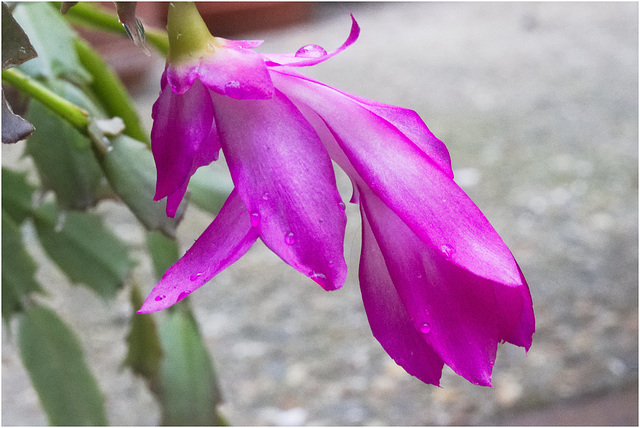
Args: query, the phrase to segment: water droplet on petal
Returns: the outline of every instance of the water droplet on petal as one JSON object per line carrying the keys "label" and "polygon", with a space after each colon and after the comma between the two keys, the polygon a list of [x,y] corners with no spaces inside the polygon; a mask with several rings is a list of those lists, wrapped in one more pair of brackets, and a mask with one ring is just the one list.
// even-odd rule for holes
{"label": "water droplet on petal", "polygon": [[269,199],[269,193],[267,192],[265,192],[262,197],[262,199],[266,201],[267,200]]}
{"label": "water droplet on petal", "polygon": [[250,218],[250,222],[252,227],[255,228],[259,226],[260,222],[260,214],[257,212],[255,211],[251,213]]}
{"label": "water droplet on petal", "polygon": [[238,98],[242,96],[243,92],[244,92],[241,84],[237,81],[231,81],[226,84],[225,85],[225,95]]}
{"label": "water droplet on petal", "polygon": [[178,297],[176,302],[178,302],[182,300],[187,297],[190,293],[191,292],[185,291],[183,292],[181,292]]}
{"label": "water droplet on petal", "polygon": [[313,44],[309,44],[302,47],[295,52],[295,57],[302,58],[318,58],[326,55],[327,53],[325,49],[318,45]]}
{"label": "water droplet on petal", "polygon": [[192,275],[188,278],[192,281],[196,281],[202,274],[203,273],[198,273],[193,275]]}
{"label": "water droplet on petal", "polygon": [[167,296],[161,295],[157,295],[159,296],[156,296],[154,300],[156,301],[160,301],[164,299]]}
{"label": "water droplet on petal", "polygon": [[429,310],[425,308],[424,311],[425,315],[428,315],[426,316],[430,315],[430,311]]}
{"label": "water droplet on petal", "polygon": [[455,249],[451,246],[447,244],[445,244],[441,246],[441,250],[447,260],[451,260],[455,252]]}
{"label": "water droplet on petal", "polygon": [[424,323],[420,328],[420,330],[423,334],[427,334],[431,331],[431,327],[428,323]]}
{"label": "water droplet on petal", "polygon": [[345,212],[346,208],[346,204],[345,206],[344,202],[340,201],[338,204],[339,208],[342,211],[340,212]]}
{"label": "water droplet on petal", "polygon": [[319,220],[320,223],[323,223],[324,221],[323,217],[322,219],[321,217]]}
{"label": "water droplet on petal", "polygon": [[286,244],[289,245],[293,245],[295,242],[295,236],[293,232],[290,232],[286,234],[284,239]]}

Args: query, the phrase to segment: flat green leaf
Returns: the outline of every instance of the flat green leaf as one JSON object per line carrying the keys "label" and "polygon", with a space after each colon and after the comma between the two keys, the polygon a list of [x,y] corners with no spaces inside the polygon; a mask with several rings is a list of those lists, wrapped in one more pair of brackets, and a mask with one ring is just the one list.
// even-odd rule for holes
{"label": "flat green leaf", "polygon": [[189,185],[189,190],[190,196],[189,201],[204,210],[214,214],[218,213],[234,186],[229,174],[225,174],[221,170],[210,167],[202,167],[197,170],[191,178]]}
{"label": "flat green leaf", "polygon": [[154,202],[153,197],[155,193],[156,169],[152,154],[146,145],[125,135],[119,135],[112,140],[111,150],[100,158],[103,170],[112,188],[115,192],[148,230],[158,230],[170,237],[175,237],[175,230],[184,213],[185,201],[179,208],[175,218],[166,217],[166,200]]}
{"label": "flat green leaf", "polygon": [[28,37],[20,26],[13,17],[7,5],[3,1],[2,6],[2,69],[4,69],[21,64],[37,56],[37,54],[30,42]]}
{"label": "flat green leaf", "polygon": [[160,368],[163,354],[155,321],[153,315],[149,314],[138,314],[134,312],[140,308],[143,302],[143,297],[138,287],[135,283],[131,288],[130,299],[133,309],[133,315],[131,319],[131,327],[127,336],[128,352],[123,365],[131,368],[134,373],[144,378],[148,383],[152,392],[157,394],[158,390]]}
{"label": "flat green leaf", "polygon": [[162,421],[163,425],[220,425],[224,423],[217,412],[217,405],[222,401],[211,359],[198,330],[195,321],[189,312],[182,310],[174,310],[167,314],[160,327],[160,336],[164,354],[161,372],[162,397],[161,401]]}
{"label": "flat green leaf", "polygon": [[23,307],[23,300],[31,293],[43,291],[35,279],[36,265],[35,263],[24,247],[21,230],[3,207],[2,218],[2,317],[6,324],[13,314],[21,311]]}
{"label": "flat green leaf", "polygon": [[[103,192],[103,174],[92,150],[89,140],[70,125],[50,112],[45,106],[33,99],[27,118],[36,126],[36,130],[27,141],[26,148],[26,153],[32,157],[35,164],[43,186],[55,192],[58,204],[66,209],[82,210],[95,205]],[[58,84],[68,88],[70,92],[75,92],[71,85],[61,82]]]}
{"label": "flat green leaf", "polygon": [[83,212],[66,212],[61,220],[58,216],[54,204],[48,203],[41,206],[35,211],[34,222],[39,240],[48,255],[74,283],[81,283],[106,298],[114,297],[117,291],[121,287],[126,276],[135,263],[128,255],[127,246],[103,225],[100,217],[91,213]]}
{"label": "flat green leaf", "polygon": [[95,379],[86,363],[80,344],[74,334],[54,312],[41,306],[32,306],[25,311],[20,321],[18,338],[21,357],[42,405],[48,416],[50,425],[106,425],[107,421],[102,394]]}
{"label": "flat green leaf", "polygon": [[52,4],[41,2],[22,3],[15,7],[13,16],[27,34],[33,46],[39,54],[37,58],[20,65],[20,69],[31,77],[48,79],[61,78],[79,84],[85,84],[91,81],[91,75],[82,67],[76,55],[73,44],[73,40],[76,36],[62,17],[59,11]]}
{"label": "flat green leaf", "polygon": [[179,249],[176,240],[168,237],[160,232],[156,231],[147,231],[146,236],[147,248],[153,264],[156,280],[159,280],[164,274],[179,258]]}
{"label": "flat green leaf", "polygon": [[35,187],[28,182],[26,174],[11,170],[3,167],[2,170],[2,208],[11,218],[16,224],[21,224],[24,219],[29,216],[32,210],[32,197]]}

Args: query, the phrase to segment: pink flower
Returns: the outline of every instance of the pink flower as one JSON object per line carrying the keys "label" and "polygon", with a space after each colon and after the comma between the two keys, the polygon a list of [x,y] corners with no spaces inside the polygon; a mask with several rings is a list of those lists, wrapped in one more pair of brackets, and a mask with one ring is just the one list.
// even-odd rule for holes
{"label": "pink flower", "polygon": [[144,302],[140,314],[165,309],[185,297],[242,256],[258,238],[287,263],[329,291],[343,286],[347,269],[343,254],[345,207],[336,188],[332,159],[350,176],[353,186],[352,202],[359,204],[363,222],[363,242],[359,273],[364,305],[373,333],[391,357],[409,373],[426,382],[438,385],[444,363],[473,383],[488,386],[499,342],[506,341],[529,349],[534,331],[534,316],[528,286],[511,252],[477,207],[454,181],[448,151],[414,111],[366,100],[338,90],[298,73],[293,67],[313,66],[341,52],[358,38],[359,28],[354,19],[351,32],[343,46],[329,53],[314,44],[302,48],[295,54],[259,54],[252,50],[261,42],[202,37],[201,49],[190,49],[189,55],[169,56],[160,95],[153,109],[152,147],[158,170],[156,199],[168,198],[167,214],[174,215],[195,169],[216,160],[222,148],[236,187],[213,222],[181,259],[169,269]]}

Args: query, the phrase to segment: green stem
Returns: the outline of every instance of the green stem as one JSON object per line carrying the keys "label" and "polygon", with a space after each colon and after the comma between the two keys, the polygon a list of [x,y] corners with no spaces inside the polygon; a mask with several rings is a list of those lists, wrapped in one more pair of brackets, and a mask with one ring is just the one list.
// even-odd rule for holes
{"label": "green stem", "polygon": [[[121,34],[126,34],[123,26],[115,15],[100,8],[84,2],[79,2],[78,4],[70,8],[65,16],[74,24],[110,32]],[[163,56],[167,55],[169,48],[169,44],[167,35],[164,31],[145,27],[145,37],[146,41],[157,49]]]}
{"label": "green stem", "polygon": [[209,51],[214,49],[215,40],[202,18],[194,2],[173,2],[169,4],[167,23],[167,28],[170,47],[167,59],[168,62],[173,64],[192,61]]}
{"label": "green stem", "polygon": [[74,41],[74,46],[79,59],[83,67],[92,75],[91,88],[105,108],[108,116],[122,118],[125,125],[124,133],[135,139],[149,144],[149,137],[147,132],[143,128],[136,110],[123,84],[98,53],[93,50],[84,40],[77,38]]}
{"label": "green stem", "polygon": [[88,128],[90,121],[88,112],[65,99],[50,90],[39,82],[27,76],[19,71],[15,68],[2,70],[2,81],[7,83],[39,101],[84,134],[88,136]]}

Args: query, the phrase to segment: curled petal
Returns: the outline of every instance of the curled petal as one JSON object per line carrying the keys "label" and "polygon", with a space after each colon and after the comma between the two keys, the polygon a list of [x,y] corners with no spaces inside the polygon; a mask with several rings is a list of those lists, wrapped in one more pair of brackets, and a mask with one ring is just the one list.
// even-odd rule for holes
{"label": "curled petal", "polygon": [[188,91],[181,95],[173,93],[166,85],[153,107],[152,116],[154,120],[151,133],[152,149],[157,168],[157,181],[154,201],[176,193],[167,206],[168,215],[173,216],[184,194],[189,178],[199,166],[207,165],[217,159],[220,147],[213,117],[213,107],[209,93],[201,82],[196,81]]}
{"label": "curled petal", "polygon": [[168,270],[146,299],[138,313],[149,313],[165,309],[179,301],[195,290],[203,285],[216,275],[239,259],[248,250],[258,237],[257,231],[251,226],[249,213],[235,190],[229,196],[219,213],[211,224],[181,259]]}
{"label": "curled petal", "polygon": [[274,72],[274,80],[294,102],[305,104],[320,116],[360,177],[373,192],[385,202],[422,240],[450,258],[452,262],[482,277],[512,286],[521,286],[521,275],[513,257],[500,237],[477,207],[441,167],[442,162],[425,152],[422,146],[413,141],[392,122],[341,93],[326,86]]}
{"label": "curled petal", "polygon": [[266,66],[260,54],[245,48],[236,48],[238,42],[234,43],[218,38],[229,45],[218,48],[213,54],[203,57],[198,74],[205,86],[219,94],[225,95],[237,99],[269,99],[273,94],[274,88]]}
{"label": "curled petal", "polygon": [[239,101],[217,95],[213,96],[217,126],[220,132],[222,147],[238,192],[251,214],[253,224],[267,246],[289,264],[327,289],[338,289],[344,282],[346,275],[346,265],[343,255],[343,246],[346,218],[343,205],[336,187],[333,169],[330,158],[312,127],[289,100],[277,90],[271,100]]}
{"label": "curled petal", "polygon": [[360,28],[352,14],[351,16],[352,24],[350,34],[344,43],[338,48],[328,53],[318,46],[314,45],[308,45],[312,48],[306,51],[304,46],[295,54],[263,54],[267,59],[266,64],[269,66],[292,66],[297,67],[308,66],[312,66],[325,61],[343,51],[357,40],[360,32]]}
{"label": "curled petal", "polygon": [[509,287],[477,276],[451,262],[447,256],[423,243],[417,235],[373,193],[361,190],[361,203],[363,214],[369,222],[372,234],[380,248],[387,270],[415,332],[422,334],[423,338],[454,371],[474,383],[489,386],[498,343],[502,340],[513,341],[518,345],[529,347],[534,328],[533,314],[529,292],[525,281],[519,287]]}

